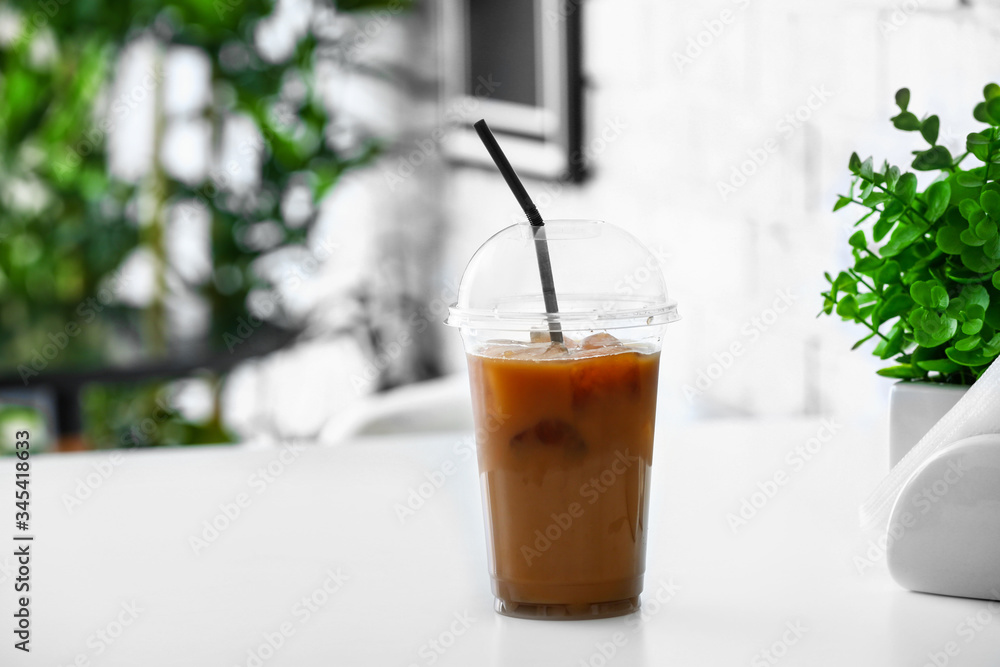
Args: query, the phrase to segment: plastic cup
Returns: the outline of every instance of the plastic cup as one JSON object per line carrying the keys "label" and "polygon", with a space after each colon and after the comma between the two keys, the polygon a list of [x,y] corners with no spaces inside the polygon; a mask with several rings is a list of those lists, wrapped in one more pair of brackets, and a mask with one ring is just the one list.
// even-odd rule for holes
{"label": "plastic cup", "polygon": [[[461,329],[469,366],[492,588],[498,613],[522,618],[577,619],[617,616],[637,611],[643,582],[659,356],[665,325],[679,319],[675,303],[669,300],[658,261],[639,241],[618,227],[597,221],[554,220],[544,225],[560,312],[545,312],[531,227],[523,224],[508,227],[489,239],[473,256],[460,284],[458,301],[451,307],[447,323]],[[565,335],[564,344],[550,342],[550,331],[557,327]]]}

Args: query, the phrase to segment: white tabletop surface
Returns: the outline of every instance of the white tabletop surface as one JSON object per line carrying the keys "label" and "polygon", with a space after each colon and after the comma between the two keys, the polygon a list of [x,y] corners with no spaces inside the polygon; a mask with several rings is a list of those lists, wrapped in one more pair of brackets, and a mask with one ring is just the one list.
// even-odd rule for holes
{"label": "white tabletop surface", "polygon": [[[669,665],[992,666],[1000,664],[1000,604],[910,593],[891,582],[881,554],[857,528],[856,507],[887,466],[884,435],[843,426],[808,461],[795,459],[794,449],[821,431],[819,421],[734,423],[678,428],[660,422],[654,458],[650,538],[643,612],[629,617],[583,622],[546,622],[509,619],[492,612],[476,469],[468,436],[390,436],[285,452],[228,447],[132,452],[116,464],[107,453],[37,456],[33,464],[32,652],[26,655],[12,648],[12,547],[0,551],[0,617],[5,618],[0,665],[135,667],[169,665],[217,667],[399,665]],[[779,470],[788,475],[755,516],[734,532],[726,517]],[[401,522],[396,507],[434,471],[453,471],[416,512]],[[191,542],[218,513],[243,499],[239,517],[196,554]],[[13,460],[0,461],[0,497],[13,497]],[[67,510],[72,493],[90,496]],[[12,500],[0,517],[13,523]],[[12,545],[12,524],[0,538]],[[96,469],[114,470],[101,482]],[[271,466],[270,482],[257,472]]]}

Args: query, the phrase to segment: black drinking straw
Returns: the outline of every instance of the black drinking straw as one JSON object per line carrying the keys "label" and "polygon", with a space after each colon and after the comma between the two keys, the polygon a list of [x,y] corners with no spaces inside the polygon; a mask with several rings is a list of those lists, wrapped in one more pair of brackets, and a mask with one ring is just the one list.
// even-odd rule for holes
{"label": "black drinking straw", "polygon": [[[525,214],[532,229],[546,312],[550,315],[558,315],[558,306],[547,243],[544,231],[544,221],[489,128],[485,120],[481,118],[474,126],[480,138]],[[563,335],[558,321],[550,318],[549,325],[550,341],[563,344]]]}

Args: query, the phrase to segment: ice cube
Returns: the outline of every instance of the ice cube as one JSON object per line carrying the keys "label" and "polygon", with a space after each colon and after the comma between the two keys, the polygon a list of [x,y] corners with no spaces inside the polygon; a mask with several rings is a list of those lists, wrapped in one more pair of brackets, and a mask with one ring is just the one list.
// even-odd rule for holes
{"label": "ice cube", "polygon": [[532,447],[560,447],[568,452],[583,452],[586,448],[586,443],[575,428],[562,420],[550,419],[545,419],[537,422],[534,426],[519,433],[510,440],[510,445],[515,448]]}
{"label": "ice cube", "polygon": [[551,342],[546,348],[538,357],[541,359],[552,359],[565,357],[569,355],[569,351],[564,343]]}
{"label": "ice cube", "polygon": [[583,339],[581,346],[584,349],[618,348],[623,347],[623,343],[614,336],[605,332],[593,334]]}

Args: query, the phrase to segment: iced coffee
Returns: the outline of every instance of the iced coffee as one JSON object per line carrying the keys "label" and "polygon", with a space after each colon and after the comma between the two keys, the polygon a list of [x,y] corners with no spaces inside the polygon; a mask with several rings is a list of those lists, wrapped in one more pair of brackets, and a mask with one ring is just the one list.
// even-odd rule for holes
{"label": "iced coffee", "polygon": [[637,343],[625,344],[606,332],[579,339],[566,338],[563,343],[551,343],[546,334],[536,335],[533,342],[489,342],[469,351],[468,355],[492,580],[499,611],[508,615],[552,618],[597,617],[624,614],[637,608],[645,565],[645,549],[659,356],[658,350]]}

